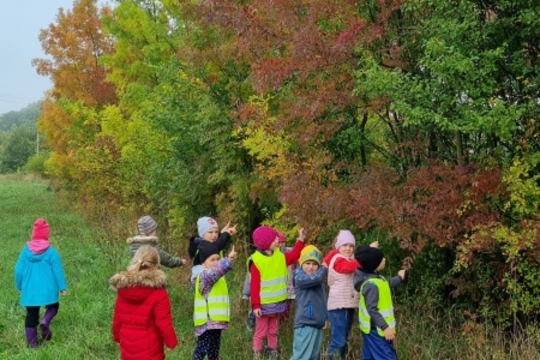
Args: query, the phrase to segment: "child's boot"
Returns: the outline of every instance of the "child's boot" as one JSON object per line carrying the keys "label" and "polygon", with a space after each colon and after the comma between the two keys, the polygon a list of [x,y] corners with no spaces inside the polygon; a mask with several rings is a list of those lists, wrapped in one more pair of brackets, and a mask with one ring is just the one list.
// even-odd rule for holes
{"label": "child's boot", "polygon": [[42,320],[40,324],[40,326],[42,333],[42,338],[45,340],[51,340],[52,336],[52,332],[50,328],[50,324],[52,320],[56,315],[57,314],[57,310],[58,309],[49,307],[46,311]]}
{"label": "child's boot", "polygon": [[267,348],[266,350],[266,354],[271,358],[277,358],[279,357],[279,353],[278,349],[271,348]]}
{"label": "child's boot", "polygon": [[38,346],[37,329],[36,327],[28,328],[29,327],[25,328],[27,342],[29,347],[32,348],[37,348]]}

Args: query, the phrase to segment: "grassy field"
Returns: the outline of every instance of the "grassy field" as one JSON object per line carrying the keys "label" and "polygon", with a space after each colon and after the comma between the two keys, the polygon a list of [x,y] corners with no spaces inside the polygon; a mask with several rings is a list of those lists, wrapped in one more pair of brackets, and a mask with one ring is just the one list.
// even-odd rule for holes
{"label": "grassy field", "polygon": [[[111,275],[125,267],[128,261],[127,248],[123,241],[110,239],[102,230],[89,228],[80,217],[60,207],[45,182],[0,179],[0,232],[2,236],[3,247],[0,257],[0,270],[3,275],[0,279],[0,359],[52,359],[72,360],[87,359],[118,359],[118,346],[112,342],[110,331],[112,309],[116,294],[108,288],[107,280]],[[456,359],[465,360],[540,359],[537,348],[540,341],[538,332],[530,331],[518,338],[507,338],[504,334],[477,323],[472,323],[465,327],[455,325],[453,313],[437,314],[419,304],[413,308],[402,308],[397,302],[398,336],[396,344],[400,360],[439,360]],[[59,314],[52,323],[53,339],[38,349],[27,349],[24,333],[25,309],[19,305],[19,295],[14,286],[13,269],[19,253],[30,236],[33,222],[39,217],[43,217],[51,224],[51,241],[61,254],[68,283],[68,295],[61,299]],[[170,279],[169,292],[173,306],[174,323],[180,343],[175,350],[167,352],[167,359],[189,360],[195,343],[192,322],[192,295],[189,291],[189,267],[166,271]],[[221,360],[251,359],[251,337],[244,326],[249,304],[240,299],[241,286],[245,273],[243,260],[237,260],[236,269],[227,275],[232,298],[232,322],[229,330],[222,335]],[[292,339],[292,323],[288,321],[280,326],[281,359],[289,359]],[[349,360],[360,358],[361,337],[355,325],[350,342]]]}
{"label": "grassy field", "polygon": [[[0,231],[3,243],[0,266],[3,275],[0,279],[0,332],[0,359],[60,359],[64,360],[93,359],[118,359],[118,346],[113,342],[110,334],[111,318],[115,295],[108,287],[107,281],[109,277],[126,266],[129,259],[126,245],[123,257],[111,256],[105,251],[116,251],[117,247],[111,245],[109,249],[103,247],[105,234],[96,229],[89,228],[80,217],[60,208],[47,184],[34,181],[20,181],[0,179]],[[37,217],[44,217],[51,226],[51,242],[58,250],[62,258],[68,284],[67,295],[60,300],[60,310],[51,327],[54,333],[53,339],[35,351],[27,348],[24,333],[25,309],[19,305],[19,293],[14,287],[14,266],[20,252],[30,237],[33,223]],[[165,269],[170,279],[169,293],[173,306],[174,322],[180,344],[176,349],[167,352],[167,359],[190,359],[195,343],[192,321],[192,296],[189,290],[189,266],[173,270]],[[241,266],[242,271],[232,271],[227,278],[238,291],[233,292],[234,322],[222,338],[222,359],[247,359],[251,355],[250,346],[251,339],[245,328],[247,304],[240,299],[240,285],[245,274]],[[290,347],[290,329],[283,342],[285,346]],[[111,263],[110,258],[119,260]],[[99,247],[97,239],[101,239]]]}

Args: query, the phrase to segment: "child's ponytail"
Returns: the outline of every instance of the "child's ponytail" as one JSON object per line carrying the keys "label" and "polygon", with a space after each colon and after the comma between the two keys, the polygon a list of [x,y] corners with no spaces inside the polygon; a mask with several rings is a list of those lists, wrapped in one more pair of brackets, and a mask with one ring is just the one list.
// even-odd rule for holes
{"label": "child's ponytail", "polygon": [[126,270],[131,271],[152,270],[157,268],[159,266],[160,260],[159,252],[151,246],[145,245],[139,248],[134,255],[129,266]]}

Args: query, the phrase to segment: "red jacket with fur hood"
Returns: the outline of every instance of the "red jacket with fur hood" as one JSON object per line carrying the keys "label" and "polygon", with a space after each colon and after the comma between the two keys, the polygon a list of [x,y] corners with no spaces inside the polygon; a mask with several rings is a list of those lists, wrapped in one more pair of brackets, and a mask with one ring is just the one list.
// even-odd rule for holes
{"label": "red jacket with fur hood", "polygon": [[110,285],[117,290],[118,294],[114,310],[112,330],[114,341],[120,344],[122,360],[161,360],[165,358],[163,347],[164,344],[171,349],[177,346],[178,342],[172,321],[170,302],[166,288],[167,282],[166,275],[160,270],[142,270],[140,271],[125,271],[115,275],[109,280]]}

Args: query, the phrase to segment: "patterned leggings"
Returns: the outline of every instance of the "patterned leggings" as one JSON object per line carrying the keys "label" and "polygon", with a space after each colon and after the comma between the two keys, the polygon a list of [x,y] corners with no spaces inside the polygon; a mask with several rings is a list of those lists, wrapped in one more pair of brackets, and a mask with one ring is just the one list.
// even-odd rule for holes
{"label": "patterned leggings", "polygon": [[221,334],[222,330],[220,329],[213,329],[211,330],[206,330],[203,334],[198,337],[195,349],[193,353],[192,360],[203,360],[207,354],[209,360],[219,360],[219,355]]}

